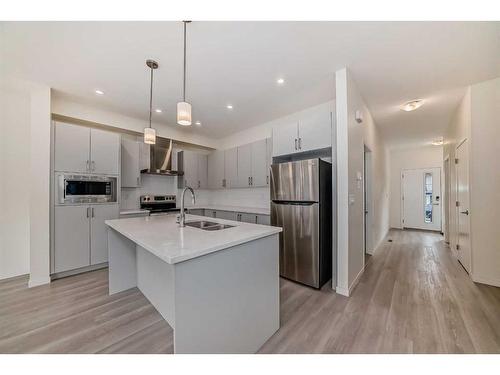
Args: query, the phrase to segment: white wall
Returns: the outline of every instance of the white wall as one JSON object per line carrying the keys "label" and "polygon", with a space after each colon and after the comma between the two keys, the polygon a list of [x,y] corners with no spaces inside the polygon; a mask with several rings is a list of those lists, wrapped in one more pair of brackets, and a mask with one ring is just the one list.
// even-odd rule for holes
{"label": "white wall", "polygon": [[[49,184],[50,162],[50,87],[2,75],[2,150],[0,154],[2,169],[2,198],[2,226],[1,230],[2,258],[0,277],[9,277],[30,272],[29,287],[49,282]],[[19,213],[14,212],[14,202],[19,208]]]}
{"label": "white wall", "polygon": [[[337,292],[349,296],[364,270],[364,229],[363,180],[358,179],[359,174],[363,175],[363,157],[365,144],[371,151],[373,163],[373,184],[374,220],[373,236],[375,244],[379,244],[387,233],[389,221],[389,175],[388,152],[378,129],[357,87],[348,70],[344,68],[336,72],[336,94],[337,122],[336,126],[337,148],[337,212],[338,232],[337,253],[338,281]],[[354,116],[357,110],[361,111],[364,119],[361,124],[357,123]]]}
{"label": "white wall", "polygon": [[500,153],[500,78],[471,86],[471,112],[472,116],[471,137],[472,142],[470,164],[470,184],[472,249],[472,271],[474,281],[500,286],[500,226],[498,222],[500,203],[500,168],[497,161]]}
{"label": "white wall", "polygon": [[[500,207],[500,170],[496,161],[500,150],[500,77],[496,79],[472,85],[467,91],[456,111],[446,132],[444,157],[449,156],[452,161],[455,157],[456,147],[466,138],[469,143],[469,162],[471,251],[472,255],[471,276],[474,281],[500,287],[500,234],[498,222],[498,207]],[[457,225],[457,209],[453,209],[456,199],[456,171],[454,163],[450,163],[451,184],[450,201],[451,208],[449,217],[450,245],[453,252],[456,246],[458,232]]]}
{"label": "white wall", "polygon": [[30,95],[25,92],[2,88],[0,92],[0,221],[0,279],[16,276],[29,273],[29,254],[30,250],[29,231],[29,200],[25,199],[29,196],[29,185],[30,149],[29,145],[30,133],[30,112],[26,110],[30,105]]}
{"label": "white wall", "polygon": [[[406,169],[435,168],[442,168],[443,164],[443,147],[431,145],[419,147],[391,150],[390,153],[390,228],[402,228],[401,219],[402,221],[401,202],[401,170]],[[443,179],[441,181],[441,197],[444,190]]]}

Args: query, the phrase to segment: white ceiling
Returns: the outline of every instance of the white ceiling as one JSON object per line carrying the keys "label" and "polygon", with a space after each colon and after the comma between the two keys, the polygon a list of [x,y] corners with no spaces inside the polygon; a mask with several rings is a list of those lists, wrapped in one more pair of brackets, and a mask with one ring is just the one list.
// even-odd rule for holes
{"label": "white ceiling", "polygon": [[[376,122],[392,146],[427,142],[441,135],[462,95],[466,85],[500,76],[500,22],[193,22],[188,27],[188,64],[187,99],[192,103],[194,119],[203,122],[201,127],[192,126],[188,131],[199,132],[207,136],[218,138],[334,98],[334,71],[345,66],[349,68]],[[161,66],[155,73],[155,107],[163,109],[162,115],[154,114],[156,120],[175,127],[175,104],[181,98],[182,80],[182,22],[27,22],[23,23],[3,23],[5,63],[8,71],[48,84],[61,94],[136,117],[148,118],[149,72],[144,63],[147,58],[155,58]],[[398,107],[401,103],[416,98],[425,99],[425,105],[415,112],[402,112]],[[278,87],[275,80],[279,77],[285,77],[285,85]],[[98,88],[106,93],[98,98],[93,91]],[[226,109],[227,103],[235,106],[231,112]]]}

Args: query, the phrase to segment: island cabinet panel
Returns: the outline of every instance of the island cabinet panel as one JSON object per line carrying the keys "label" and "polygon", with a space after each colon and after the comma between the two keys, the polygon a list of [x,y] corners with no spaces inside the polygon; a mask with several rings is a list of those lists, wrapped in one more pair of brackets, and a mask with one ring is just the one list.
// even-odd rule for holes
{"label": "island cabinet panel", "polygon": [[91,148],[91,169],[92,173],[118,175],[119,173],[120,138],[120,134],[98,129],[91,129],[91,140],[90,144]]}
{"label": "island cabinet panel", "polygon": [[233,188],[238,187],[238,148],[233,148],[224,151],[225,153],[225,160],[224,164],[225,168],[225,178],[226,188]]}
{"label": "island cabinet panel", "polygon": [[234,187],[247,187],[251,186],[252,166],[252,144],[248,144],[243,146],[238,147],[237,152],[237,185]]}
{"label": "island cabinet panel", "polygon": [[63,123],[55,122],[54,125],[55,143],[54,150],[54,168],[56,171],[90,173],[90,128]]}
{"label": "island cabinet panel", "polygon": [[104,222],[107,220],[119,218],[119,205],[115,204],[111,205],[99,205],[91,206],[90,223],[90,237],[91,241],[90,252],[90,264],[93,265],[108,262],[107,236],[107,227]]}
{"label": "island cabinet panel", "polygon": [[208,155],[208,188],[213,189],[220,189],[225,187],[224,155],[224,151],[220,150],[217,150]]}
{"label": "island cabinet panel", "polygon": [[90,215],[90,206],[56,206],[54,211],[55,229],[54,254],[54,270],[56,273],[76,269],[90,265],[90,225],[89,221]]}

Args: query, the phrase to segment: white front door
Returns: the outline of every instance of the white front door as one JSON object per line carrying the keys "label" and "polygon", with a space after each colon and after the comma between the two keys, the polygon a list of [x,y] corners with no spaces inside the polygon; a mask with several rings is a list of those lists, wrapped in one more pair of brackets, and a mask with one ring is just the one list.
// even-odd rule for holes
{"label": "white front door", "polygon": [[440,208],[441,196],[440,175],[441,173],[440,168],[431,168],[427,169],[411,169],[402,171],[402,193],[403,221],[402,226],[405,228],[411,228],[428,230],[441,231],[441,206]]}
{"label": "white front door", "polygon": [[469,200],[469,189],[468,166],[468,146],[467,141],[465,141],[459,145],[456,151],[457,200],[458,204],[456,205],[458,234],[457,241],[457,249],[458,259],[470,275],[471,269],[470,231]]}

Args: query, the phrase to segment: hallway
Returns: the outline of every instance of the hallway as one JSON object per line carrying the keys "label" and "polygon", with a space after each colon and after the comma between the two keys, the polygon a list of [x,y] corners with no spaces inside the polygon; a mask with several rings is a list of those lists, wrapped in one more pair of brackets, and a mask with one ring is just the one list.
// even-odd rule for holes
{"label": "hallway", "polygon": [[[392,230],[389,236],[394,242],[385,242],[371,258],[359,284],[350,298],[337,295],[325,286],[321,292],[281,279],[281,329],[260,349],[262,353],[500,353],[500,289],[472,282],[444,244],[441,235],[429,232]],[[172,353],[172,330],[137,289],[111,296],[107,296],[107,270],[102,270],[54,281],[51,285],[28,289],[25,277],[0,282],[0,353],[32,352],[59,353]]]}

